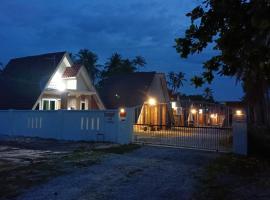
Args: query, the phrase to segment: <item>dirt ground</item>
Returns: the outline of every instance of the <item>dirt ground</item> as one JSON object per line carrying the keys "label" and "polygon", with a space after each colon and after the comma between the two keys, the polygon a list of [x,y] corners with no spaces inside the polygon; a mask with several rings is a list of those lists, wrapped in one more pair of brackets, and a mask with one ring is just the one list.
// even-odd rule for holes
{"label": "dirt ground", "polygon": [[183,149],[130,145],[121,146],[109,144],[82,142],[73,142],[50,140],[44,140],[36,138],[13,138],[0,136],[0,199],[35,200],[63,200],[114,199],[197,199],[201,200],[208,199],[216,200],[239,199],[247,200],[258,199],[263,200],[270,199],[270,165],[267,159],[252,157],[243,157],[227,154]]}

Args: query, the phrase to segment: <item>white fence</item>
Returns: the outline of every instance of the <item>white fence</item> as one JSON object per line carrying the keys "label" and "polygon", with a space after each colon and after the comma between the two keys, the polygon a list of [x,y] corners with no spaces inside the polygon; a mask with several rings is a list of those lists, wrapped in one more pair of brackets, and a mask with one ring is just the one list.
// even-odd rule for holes
{"label": "white fence", "polygon": [[70,111],[65,110],[51,111],[38,111],[26,110],[22,111],[16,110],[0,111],[0,134],[15,136],[25,136],[47,138],[70,140],[102,141],[107,142],[111,142],[125,144],[132,142],[132,128],[133,116],[132,109],[127,109],[127,116],[125,120],[120,120],[118,113],[118,110],[92,111]]}

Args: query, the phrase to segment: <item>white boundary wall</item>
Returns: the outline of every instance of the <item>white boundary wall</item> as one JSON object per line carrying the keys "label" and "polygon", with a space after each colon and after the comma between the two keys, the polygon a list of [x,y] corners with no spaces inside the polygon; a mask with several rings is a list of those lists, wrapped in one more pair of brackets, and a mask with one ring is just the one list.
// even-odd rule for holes
{"label": "white boundary wall", "polygon": [[24,136],[46,138],[69,140],[77,140],[108,142],[123,144],[127,144],[132,142],[133,109],[127,109],[127,116],[125,120],[120,120],[118,110],[110,110],[76,111],[65,110],[51,111],[39,111],[25,110],[21,111],[17,110],[10,110],[0,111],[0,134],[12,136]]}

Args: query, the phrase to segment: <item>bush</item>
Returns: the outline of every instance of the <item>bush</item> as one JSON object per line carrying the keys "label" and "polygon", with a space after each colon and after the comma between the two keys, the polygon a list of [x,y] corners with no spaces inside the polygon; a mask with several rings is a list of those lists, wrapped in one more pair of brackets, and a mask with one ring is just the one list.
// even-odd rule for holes
{"label": "bush", "polygon": [[269,128],[257,127],[249,127],[248,132],[248,139],[249,153],[254,154],[261,156],[263,156],[270,159],[270,130]]}

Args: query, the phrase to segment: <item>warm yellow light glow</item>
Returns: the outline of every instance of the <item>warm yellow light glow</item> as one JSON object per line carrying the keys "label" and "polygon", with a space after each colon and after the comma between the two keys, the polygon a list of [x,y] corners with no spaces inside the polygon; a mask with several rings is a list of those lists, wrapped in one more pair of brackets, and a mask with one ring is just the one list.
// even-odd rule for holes
{"label": "warm yellow light glow", "polygon": [[191,109],[191,113],[194,114],[198,113],[197,112],[197,110],[195,109]]}
{"label": "warm yellow light glow", "polygon": [[125,109],[124,108],[120,108],[120,113],[123,113],[121,114],[125,113]]}
{"label": "warm yellow light glow", "polygon": [[210,117],[213,118],[217,118],[217,114],[211,114]]}
{"label": "warm yellow light glow", "polygon": [[202,114],[203,113],[203,109],[199,109],[199,114]]}
{"label": "warm yellow light glow", "polygon": [[242,110],[236,110],[236,115],[239,116],[243,115],[243,114]]}
{"label": "warm yellow light glow", "polygon": [[172,109],[176,110],[177,109],[176,106],[176,102],[171,102]]}
{"label": "warm yellow light glow", "polygon": [[157,103],[155,98],[149,98],[148,103],[150,106],[155,106]]}

